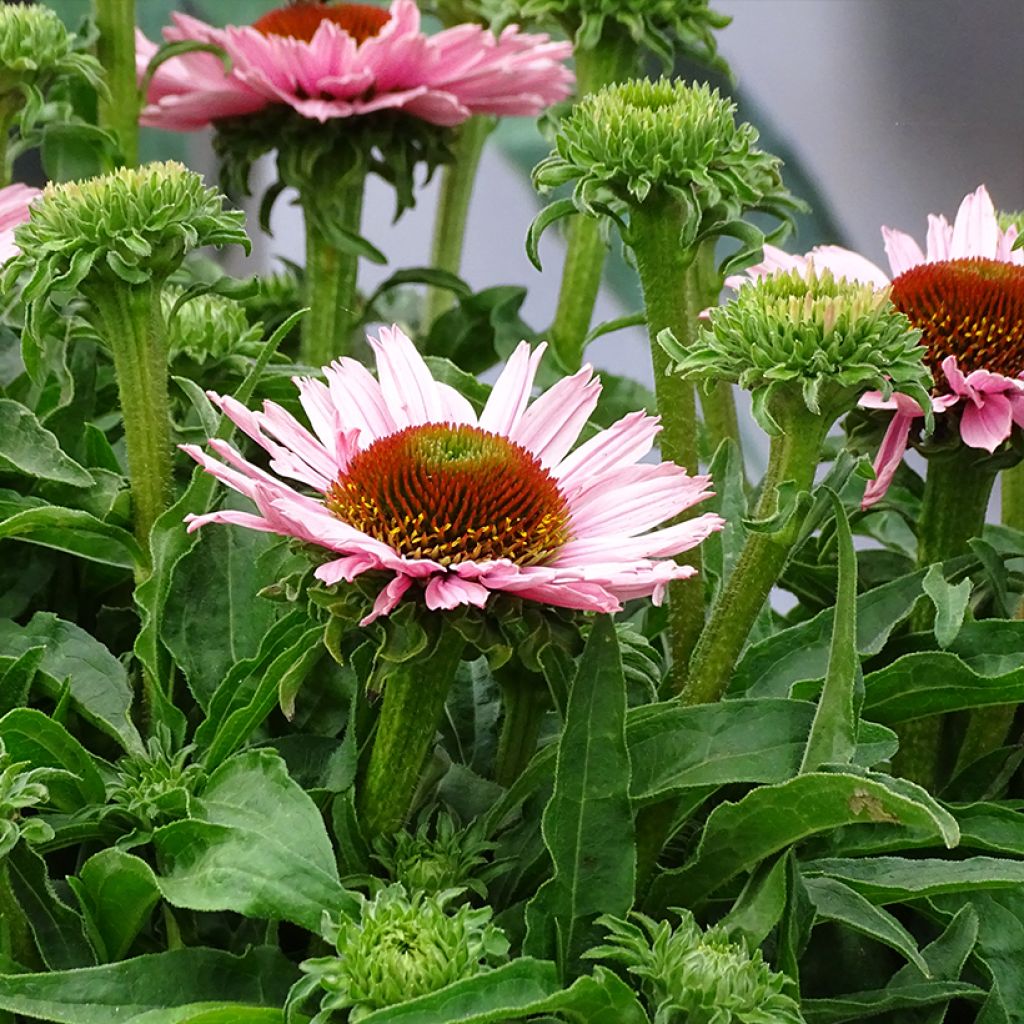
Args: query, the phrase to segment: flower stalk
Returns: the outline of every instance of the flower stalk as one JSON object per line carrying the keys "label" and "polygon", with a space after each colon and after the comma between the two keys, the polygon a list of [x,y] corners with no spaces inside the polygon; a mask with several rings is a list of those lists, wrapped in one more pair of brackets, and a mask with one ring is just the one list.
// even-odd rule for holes
{"label": "flower stalk", "polygon": [[1004,525],[1019,531],[1024,531],[1024,462],[1003,471],[1000,477],[1001,491],[1001,520]]}
{"label": "flower stalk", "polygon": [[[468,215],[476,179],[485,143],[497,125],[497,118],[483,115],[471,118],[460,127],[458,137],[452,146],[455,156],[454,162],[446,165],[442,172],[439,202],[434,229],[431,266],[460,276]],[[454,301],[450,290],[433,287],[428,290],[423,324],[426,329],[453,306]]]}
{"label": "flower stalk", "polygon": [[384,682],[383,701],[370,756],[357,798],[360,821],[369,840],[395,832],[407,818],[424,765],[433,744],[444,710],[445,702],[460,662],[466,641],[452,625],[441,619],[439,632],[432,650],[419,657],[388,666]]}
{"label": "flower stalk", "polygon": [[549,705],[548,694],[543,678],[523,669],[499,675],[502,693],[503,717],[495,763],[495,781],[507,788],[517,780],[535,753],[544,715]]}
{"label": "flower stalk", "polygon": [[136,19],[135,0],[94,0],[94,17],[99,36],[97,44],[97,55],[105,71],[109,94],[99,96],[99,124],[114,133],[119,141],[122,164],[134,167],[138,161],[138,119],[140,100],[136,76],[135,35]]}

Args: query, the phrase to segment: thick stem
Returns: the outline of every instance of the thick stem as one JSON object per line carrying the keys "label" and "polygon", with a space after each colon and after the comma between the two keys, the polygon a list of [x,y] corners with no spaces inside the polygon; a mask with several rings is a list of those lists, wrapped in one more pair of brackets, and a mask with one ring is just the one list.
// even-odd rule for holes
{"label": "thick stem", "polygon": [[[734,569],[723,587],[693,654],[689,677],[681,698],[686,705],[715,702],[725,694],[732,673],[756,619],[783,569],[800,530],[801,516],[795,512],[785,526],[773,533],[750,532]],[[782,432],[771,440],[768,468],[755,514],[757,520],[766,520],[779,512],[779,486],[786,481],[794,481],[797,494],[812,488],[821,448],[831,420],[808,411],[798,396],[773,412]]]}
{"label": "thick stem", "polygon": [[[924,567],[969,552],[969,540],[981,535],[996,473],[983,454],[962,445],[947,453],[934,455],[929,461],[918,529],[918,565]],[[945,756],[943,749],[943,719],[939,715],[908,722],[897,728],[901,746],[894,759],[894,769],[898,774],[932,790],[936,788]],[[976,715],[972,714],[968,732],[973,758],[984,754],[986,743],[979,740],[979,729],[988,736],[988,749],[995,749],[1001,738],[980,722],[972,727]],[[934,620],[934,609],[930,602],[921,599],[913,612],[911,621],[914,631],[931,630]]]}
{"label": "thick stem", "polygon": [[[602,278],[607,249],[596,220],[576,215],[569,223],[567,233],[567,250],[555,319],[548,333],[549,341],[556,359],[566,372],[575,372],[582,363],[585,344]],[[630,78],[637,71],[637,50],[628,33],[609,19],[609,26],[596,46],[575,51],[577,98],[581,98],[610,84]]]}
{"label": "thick stem", "polygon": [[[358,255],[353,250],[340,248],[330,240],[330,232],[321,222],[323,203],[313,196],[310,202],[303,201],[306,233],[306,304],[310,308],[302,323],[300,359],[310,366],[325,366],[337,357],[348,354],[353,329],[357,320],[357,294]],[[365,181],[362,171],[352,171],[338,185],[338,194],[329,206],[336,219],[336,226],[358,236],[360,231]]]}
{"label": "thick stem", "polygon": [[544,679],[522,670],[500,680],[504,713],[495,764],[495,781],[507,788],[517,780],[535,753],[543,719],[549,703],[547,688]]}
{"label": "thick stem", "polygon": [[95,313],[95,325],[112,353],[119,394],[129,469],[135,534],[144,552],[148,550],[150,532],[154,523],[169,504],[172,458],[168,388],[168,360],[166,330],[161,303],[162,282],[152,281],[137,286],[106,280],[81,286]]}
{"label": "thick stem", "polygon": [[23,105],[24,99],[20,93],[11,93],[0,97],[0,188],[8,186],[12,182],[13,172],[13,158],[10,151],[11,133],[16,115]]}
{"label": "thick stem", "polygon": [[[689,343],[695,330],[697,310],[691,307],[691,290],[685,281],[695,254],[681,248],[682,214],[672,199],[654,198],[631,212],[630,239],[642,285],[647,314],[657,406],[663,426],[660,442],[662,456],[694,473],[698,467],[697,427],[694,386],[691,382],[669,372],[670,358],[656,339],[659,333],[668,328],[684,345]],[[669,606],[668,616],[672,682],[676,691],[682,688],[691,654],[704,623],[703,581],[699,577],[689,580],[672,582],[668,588]],[[701,561],[699,549],[693,548],[679,558],[700,571]]]}
{"label": "thick stem", "polygon": [[135,0],[94,0],[94,17],[99,36],[97,44],[97,56],[105,71],[110,98],[99,97],[99,125],[113,132],[118,139],[124,164],[132,167],[138,162],[138,130],[139,94],[136,76],[135,25]]}
{"label": "thick stem", "polygon": [[406,819],[427,757],[432,747],[444,711],[445,701],[459,665],[465,641],[455,629],[442,621],[435,645],[424,657],[411,659],[393,667],[387,676],[379,719],[368,764],[357,798],[360,821],[368,839],[395,832]]}
{"label": "thick stem", "polygon": [[1001,489],[1001,518],[1003,524],[1016,530],[1024,532],[1024,461],[1016,466],[1003,470],[1000,477]]}
{"label": "thick stem", "polygon": [[[455,161],[444,168],[441,180],[439,203],[435,222],[432,249],[432,266],[456,275],[460,274],[468,213],[482,153],[487,139],[497,124],[497,118],[478,115],[464,123],[453,146]],[[429,288],[423,324],[426,329],[455,303],[452,292],[441,288]]]}

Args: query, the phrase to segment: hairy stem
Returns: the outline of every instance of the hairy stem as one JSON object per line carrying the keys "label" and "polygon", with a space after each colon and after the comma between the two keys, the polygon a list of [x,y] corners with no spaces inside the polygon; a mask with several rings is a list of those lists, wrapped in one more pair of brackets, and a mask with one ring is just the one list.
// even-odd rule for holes
{"label": "hairy stem", "polygon": [[[479,115],[471,118],[460,127],[458,137],[453,146],[456,158],[454,163],[446,165],[442,173],[439,203],[435,221],[432,248],[432,266],[456,275],[460,274],[468,213],[482,153],[487,139],[497,125],[497,118]],[[426,329],[454,304],[452,293],[446,289],[433,287],[428,290],[423,325]]]}
{"label": "hairy stem", "polygon": [[113,132],[118,139],[124,165],[133,166],[138,163],[138,116],[140,103],[136,75],[135,29],[136,24],[135,0],[94,0],[94,17],[99,36],[97,44],[97,56],[105,71],[110,98],[99,97],[99,125]]}
{"label": "hairy stem", "polygon": [[[772,532],[753,531],[749,535],[735,567],[722,589],[695,649],[686,686],[680,697],[685,704],[714,703],[723,696],[756,619],[783,569],[800,531],[802,517],[795,512],[784,525]],[[811,413],[798,397],[781,404],[773,413],[781,428],[780,434],[771,440],[768,468],[755,514],[757,520],[768,520],[779,512],[779,485],[792,480],[797,494],[812,489],[821,448],[831,420]]]}
{"label": "hairy stem", "polygon": [[1024,532],[1024,461],[1016,466],[1004,470],[1000,476],[1001,490],[1001,519],[1003,524],[1016,530]]}
{"label": "hairy stem", "polygon": [[540,730],[548,703],[548,694],[544,679],[521,670],[500,679],[504,712],[495,764],[495,780],[504,787],[509,787],[518,779],[536,751]]}
{"label": "hairy stem", "polygon": [[[326,204],[303,197],[306,233],[306,300],[309,310],[302,323],[300,361],[313,366],[323,366],[340,356],[348,354],[352,332],[357,321],[357,299],[356,288],[359,257],[353,249],[339,247],[331,238],[331,229],[321,221]],[[337,185],[338,192],[329,208],[336,219],[335,226],[357,236],[360,231],[365,181],[364,174],[353,171]]]}
{"label": "hairy stem", "polygon": [[426,759],[433,746],[448,694],[466,642],[455,629],[442,621],[434,647],[424,657],[411,659],[391,667],[387,675],[378,725],[366,771],[358,790],[357,803],[361,823],[368,839],[395,832],[407,818]]}

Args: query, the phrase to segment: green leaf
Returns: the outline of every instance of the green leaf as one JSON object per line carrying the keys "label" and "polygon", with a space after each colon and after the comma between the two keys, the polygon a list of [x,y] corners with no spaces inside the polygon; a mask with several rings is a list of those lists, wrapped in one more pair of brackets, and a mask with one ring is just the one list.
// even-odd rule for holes
{"label": "green leaf", "polygon": [[124,958],[149,918],[160,897],[156,878],[150,866],[143,860],[119,849],[112,847],[100,851],[88,859],[79,871],[77,878],[71,877],[67,880],[74,891],[94,937],[94,942],[101,951],[106,962],[118,961]]}
{"label": "green leaf", "polygon": [[30,708],[19,708],[9,712],[0,721],[0,736],[8,753],[16,761],[26,761],[34,768],[58,768],[70,774],[47,780],[47,786],[51,804],[63,811],[70,813],[92,804],[103,804],[106,798],[105,785],[89,752],[54,719],[38,710]]}
{"label": "green leaf", "polygon": [[625,735],[626,689],[614,625],[610,615],[596,618],[571,688],[564,728],[559,742],[553,794],[543,814],[542,831],[553,862],[553,873],[526,907],[527,935],[523,951],[530,955],[554,951],[563,978],[582,974],[580,957],[602,932],[594,923],[602,913],[624,915],[632,905],[636,878],[636,857],[634,825],[629,795],[630,761]]}
{"label": "green leaf", "polygon": [[913,937],[893,915],[876,906],[855,890],[832,877],[805,878],[805,885],[819,920],[838,922],[898,951],[911,963],[917,966],[922,974],[929,976],[929,969]]}
{"label": "green leaf", "polygon": [[196,910],[231,910],[251,917],[291,921],[317,933],[323,911],[355,912],[355,899],[340,884],[333,850],[321,815],[309,796],[290,778],[283,762],[271,751],[247,751],[224,763],[210,778],[200,797],[193,802],[193,820],[179,821],[156,830],[153,839],[164,869],[158,883],[165,898],[175,906]]}
{"label": "green leaf", "polygon": [[867,821],[906,823],[941,834],[947,845],[954,846],[959,836],[955,820],[922,789],[907,781],[867,772],[860,774],[807,773],[782,784],[756,788],[736,803],[723,803],[710,814],[694,859],[682,868],[662,874],[652,886],[651,902],[657,906],[694,906],[738,874],[754,869],[761,861],[813,835],[846,825]]}
{"label": "green leaf", "polygon": [[7,471],[14,471],[34,479],[41,479],[78,487],[89,487],[95,482],[90,473],[62,451],[55,435],[45,428],[28,408],[10,399],[0,398],[0,467]]}
{"label": "green leaf", "polygon": [[74,555],[93,561],[129,570],[146,563],[146,558],[134,537],[122,528],[99,519],[86,511],[51,505],[34,505],[4,519],[0,524],[0,539],[17,539]]}
{"label": "green leaf", "polygon": [[538,271],[543,270],[539,255],[539,242],[546,229],[558,220],[576,213],[576,206],[571,198],[561,198],[551,203],[540,212],[531,224],[528,233],[526,243],[527,256]]}
{"label": "green leaf", "polygon": [[826,676],[800,769],[801,773],[814,771],[828,764],[849,764],[853,759],[857,740],[858,724],[857,707],[858,687],[862,688],[861,668],[856,646],[857,636],[857,562],[848,519],[838,496],[829,489],[835,514],[838,554],[838,591],[833,616],[833,628]]}
{"label": "green leaf", "polygon": [[905,858],[885,856],[865,858],[825,858],[808,862],[802,866],[806,876],[823,875],[840,879],[874,902],[881,904],[906,901],[939,894],[1003,888],[1018,889],[1024,884],[1024,862],[982,856],[953,861],[935,858]]}
{"label": "green leaf", "polygon": [[894,990],[882,989],[826,999],[804,999],[801,1008],[807,1024],[841,1024],[848,1021],[858,1021],[881,1015],[889,1015],[900,1010],[915,1010],[949,1002],[953,999],[970,999],[977,1001],[984,997],[984,991],[976,986],[959,982],[933,981],[899,988]]}
{"label": "green leaf", "polygon": [[42,646],[30,648],[15,658],[0,658],[0,713],[4,713],[27,705],[31,686],[45,652]]}
{"label": "green leaf", "polygon": [[935,606],[934,635],[940,647],[947,648],[956,638],[963,623],[971,592],[971,582],[968,578],[955,585],[946,581],[940,565],[932,564],[923,581],[923,590]]}
{"label": "green leaf", "polygon": [[34,647],[43,647],[45,651],[39,666],[40,683],[50,696],[56,697],[61,693],[66,680],[70,681],[70,698],[77,711],[89,722],[121,743],[127,751],[141,753],[145,747],[130,717],[133,694],[124,666],[106,647],[79,627],[48,612],[37,612],[26,627],[7,621],[0,621],[0,649],[15,657]]}
{"label": "green leaf", "polygon": [[953,711],[1024,701],[1024,666],[1019,666],[1001,675],[983,675],[973,669],[955,654],[945,651],[908,654],[865,678],[865,714],[886,724],[894,724]]}
{"label": "green leaf", "polygon": [[48,876],[46,865],[41,857],[24,842],[20,842],[7,857],[6,866],[11,889],[31,929],[36,945],[46,964],[52,970],[63,970],[96,964],[96,956],[85,935],[82,918],[73,910],[59,899]]}
{"label": "green leaf", "polygon": [[267,1007],[281,1007],[298,971],[277,949],[257,948],[238,958],[215,949],[185,948],[95,967],[42,974],[0,974],[0,1008],[29,1018],[68,1024],[182,1024],[231,1002]]}
{"label": "green leaf", "polygon": [[786,909],[788,893],[787,877],[789,873],[791,854],[766,862],[753,872],[730,911],[720,922],[729,932],[732,937],[742,938],[750,949],[758,948],[781,919]]}

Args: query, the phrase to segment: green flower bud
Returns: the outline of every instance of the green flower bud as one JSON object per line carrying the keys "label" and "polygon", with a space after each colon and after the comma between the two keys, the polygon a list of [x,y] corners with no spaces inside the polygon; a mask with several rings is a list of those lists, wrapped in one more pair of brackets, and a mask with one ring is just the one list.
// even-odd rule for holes
{"label": "green flower bud", "polygon": [[561,124],[553,153],[533,170],[534,185],[544,192],[574,182],[573,199],[556,202],[540,215],[531,230],[532,253],[540,232],[557,217],[576,211],[592,216],[610,215],[621,223],[625,211],[669,202],[679,211],[681,248],[687,251],[704,239],[728,233],[739,238],[743,246],[722,271],[751,262],[765,241],[760,231],[742,220],[743,215],[755,210],[767,212],[786,222],[800,205],[782,185],[779,159],[756,148],[758,133],[750,124],[735,122],[735,105],[707,85],[662,79],[656,81],[636,80],[606,87],[584,98]]}
{"label": "green flower bud", "polygon": [[60,78],[71,77],[83,79],[95,88],[102,88],[102,69],[93,56],[74,51],[72,37],[57,14],[43,5],[25,5],[2,4],[0,8],[0,96],[22,91],[26,98],[33,90],[42,90]]}
{"label": "green flower bud", "polygon": [[635,912],[630,922],[607,916],[598,919],[609,931],[608,945],[589,950],[587,957],[619,961],[632,974],[642,979],[643,991],[654,1013],[654,1024],[804,1024],[798,1004],[784,992],[786,977],[767,966],[759,950],[750,954],[743,944],[731,941],[725,931],[717,926],[703,933],[688,910],[674,909],[682,920],[675,929],[667,921],[657,921]]}
{"label": "green flower bud", "polygon": [[919,344],[920,334],[889,300],[887,293],[870,285],[835,278],[829,271],[810,271],[804,276],[798,271],[775,274],[742,286],[730,303],[709,310],[709,318],[693,345],[686,349],[667,333],[658,339],[675,362],[672,370],[685,376],[696,376],[708,382],[725,379],[755,392],[755,412],[766,431],[776,433],[766,409],[774,392],[796,393],[812,413],[834,418],[851,408],[864,391],[879,390],[888,398],[894,390],[907,394],[928,410],[931,376],[923,360],[925,348]]}
{"label": "green flower bud", "polygon": [[29,769],[28,762],[15,762],[0,738],[0,857],[6,856],[22,837],[29,842],[45,841],[53,837],[53,829],[40,819],[32,817],[24,818],[24,812],[48,801],[49,793],[44,781],[49,773],[49,769]]}
{"label": "green flower bud", "polygon": [[489,865],[487,855],[493,848],[493,844],[483,839],[478,830],[472,827],[459,831],[448,814],[439,814],[432,828],[430,821],[422,822],[415,834],[403,831],[389,837],[381,837],[375,845],[375,857],[390,877],[410,891],[435,894],[454,889],[469,889],[484,898],[487,893],[486,878],[494,873],[494,864]]}
{"label": "green flower bud", "polygon": [[733,20],[710,9],[708,0],[505,0],[502,8],[503,20],[513,20],[559,27],[572,38],[577,49],[591,49],[598,45],[609,30],[625,30],[638,46],[644,47],[659,56],[669,70],[677,52],[682,52],[704,63],[724,67],[724,63],[717,56],[717,47],[714,31],[725,27]]}
{"label": "green flower bud", "polygon": [[162,292],[163,311],[168,324],[168,342],[171,359],[182,355],[199,364],[228,358],[232,356],[257,357],[262,346],[262,327],[250,323],[243,305],[234,299],[213,293],[202,294],[188,299],[175,309],[184,293],[184,288],[169,287]]}
{"label": "green flower bud", "polygon": [[445,907],[459,893],[456,889],[434,895],[420,893],[409,896],[401,885],[391,885],[381,890],[373,899],[363,899],[358,921],[345,917],[335,921],[325,914],[323,937],[335,945],[339,956],[305,961],[300,968],[325,991],[321,1004],[322,1011],[349,1009],[348,1020],[353,1024],[374,1011],[431,993],[455,982],[475,975],[506,958],[508,945],[503,933],[490,923],[491,908],[473,909],[465,905],[450,913]]}
{"label": "green flower bud", "polygon": [[200,176],[175,162],[149,164],[140,168],[122,168],[110,174],[85,181],[48,185],[33,207],[30,220],[16,229],[15,240],[22,252],[6,267],[4,280],[8,288],[22,272],[31,271],[24,293],[27,302],[35,302],[57,287],[66,292],[88,282],[103,288],[110,284],[140,285],[152,280],[163,280],[180,265],[186,254],[199,246],[238,244],[249,250],[242,212],[223,210],[224,197],[215,189],[205,187]]}

